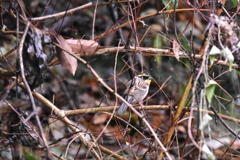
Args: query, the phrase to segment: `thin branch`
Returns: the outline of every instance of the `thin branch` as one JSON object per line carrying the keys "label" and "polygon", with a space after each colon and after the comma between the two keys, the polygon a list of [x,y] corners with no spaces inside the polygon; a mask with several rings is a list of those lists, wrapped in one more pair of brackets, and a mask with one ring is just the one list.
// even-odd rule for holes
{"label": "thin branch", "polygon": [[[205,72],[206,73],[207,68],[208,56],[207,58],[208,54],[207,52],[209,48],[209,45],[207,45],[204,49],[204,53],[202,59],[201,65],[197,74],[194,78],[193,84],[192,87],[192,96],[193,94],[192,98],[191,107],[192,108],[196,105],[195,101],[196,103],[196,96],[197,84],[199,79],[202,74],[205,76],[205,80],[207,80],[206,76]],[[196,147],[200,150],[201,150],[201,145],[200,147],[198,143],[197,143],[193,137],[191,129],[192,123],[192,118],[190,118],[188,121],[188,134],[190,139],[195,146]],[[194,117],[193,116],[193,112],[194,111],[190,110],[190,117]]]}
{"label": "thin branch", "polygon": [[[175,54],[168,49],[160,49],[148,47],[131,47],[126,49],[125,47],[109,47],[105,48],[105,47],[97,50],[94,54],[88,55],[89,56],[93,56],[106,54],[111,53],[116,53],[117,51],[122,52],[140,52],[145,56],[156,56],[156,55],[160,56],[164,56],[175,57]],[[215,65],[220,65],[224,66],[229,67],[229,64],[226,62],[222,60],[215,59]],[[189,58],[189,56],[183,52],[181,53],[179,53],[179,57],[182,58]],[[193,57],[199,60],[203,59],[202,58],[202,55],[191,55],[190,57]],[[238,70],[240,70],[240,67],[236,64],[232,64],[232,68],[234,68]],[[57,61],[57,59],[55,59],[48,65],[55,65]],[[13,31],[5,31],[3,32],[8,32],[12,34],[14,34],[17,32]],[[23,34],[23,32],[19,32],[19,34]],[[85,55],[80,55],[81,56],[87,56]],[[76,55],[78,55],[80,54],[76,53]],[[57,44],[54,45],[58,46]],[[202,53],[200,52],[199,52],[200,54]],[[0,59],[2,59],[1,56]],[[205,49],[206,45],[204,48]],[[208,44],[209,46],[209,43]]]}
{"label": "thin branch", "polygon": [[82,10],[92,5],[92,2],[90,2],[86,4],[75,8],[73,9],[71,9],[67,11],[65,11],[58,13],[45,16],[38,17],[34,18],[30,18],[30,21],[38,21],[47,19],[56,17],[65,15],[72,14],[72,13],[77,11]]}
{"label": "thin branch", "polygon": [[[148,47],[131,47],[127,49],[123,47],[110,47],[106,48],[101,48],[97,50],[94,54],[90,55],[91,56],[106,54],[111,53],[116,53],[117,51],[122,52],[140,52],[145,56],[162,56],[175,57],[176,55],[168,49],[160,49]],[[215,59],[214,61],[215,61],[214,65],[220,65],[224,66],[229,67],[229,64],[226,62],[222,60]],[[181,53],[179,53],[179,57],[182,58],[189,58],[189,57],[189,55],[188,55],[183,52]],[[199,60],[203,59],[202,58],[202,55],[193,55],[193,53],[190,57],[193,57]],[[240,70],[240,67],[236,64],[232,64],[232,68],[239,70]],[[59,46],[58,44],[54,43],[54,45]],[[79,56],[79,55],[78,53],[75,54]],[[85,55],[80,55],[80,56],[84,56]]]}
{"label": "thin branch", "polygon": [[[103,134],[105,132],[111,121],[114,116],[114,114],[111,114],[110,118],[109,119],[106,124],[102,130],[99,134],[97,138],[95,139],[94,140],[94,141],[96,144],[99,139]],[[114,76],[113,74],[114,78],[114,86],[117,93],[116,77],[116,69],[117,63],[118,51],[115,56],[115,60],[114,71]],[[115,96],[116,100],[115,101],[115,110],[114,108],[113,113],[115,113],[116,107],[118,103],[117,104],[118,100]],[[121,41],[120,39],[118,46],[119,44],[120,46]]]}
{"label": "thin branch", "polygon": [[[117,109],[119,108],[115,106],[102,106],[104,107],[90,108],[85,109],[69,110],[64,110],[66,116],[70,116],[82,114],[96,113],[101,112],[112,112],[115,108]],[[170,109],[171,106],[167,105],[145,105],[143,109],[146,110],[166,110]],[[236,122],[240,124],[240,120],[232,117],[221,114],[218,113],[219,116],[224,119],[230,121]],[[195,108],[190,109],[194,112],[203,112],[208,114],[212,116],[215,116],[214,112],[207,110]],[[143,108],[140,106],[134,106],[134,108],[138,110]],[[188,112],[191,110],[187,107],[184,109]],[[176,108],[177,108],[177,106],[173,107]]]}
{"label": "thin branch", "polygon": [[[118,109],[119,106],[116,107],[117,106],[103,106],[105,107],[90,108],[84,109],[70,110],[66,110],[64,111],[66,116],[69,116],[81,114],[85,114],[101,112],[110,112],[114,111],[115,108]],[[138,109],[151,110],[165,110],[169,109],[169,105],[150,105],[148,106],[144,106],[144,108],[143,108],[140,106],[134,106],[135,109],[140,110]]]}
{"label": "thin branch", "polygon": [[[104,33],[101,34],[94,38],[94,40],[100,39],[106,36],[106,35],[116,31],[117,30],[126,26],[130,24],[131,23],[133,22],[131,21],[127,21],[129,22],[126,22],[116,27],[113,27],[109,29],[109,30]],[[154,16],[161,14],[167,13],[169,14],[173,12],[174,12],[174,10],[167,10],[165,11],[161,11],[153,13],[140,17],[136,18],[135,20],[136,22],[143,19]],[[175,11],[178,12],[192,11],[196,10],[192,8],[186,8],[184,9],[176,9]],[[207,9],[200,9],[198,10],[208,12],[211,10]]]}
{"label": "thin branch", "polygon": [[215,115],[226,128],[226,129],[236,137],[239,139],[240,139],[240,136],[234,132],[231,128],[231,127],[228,126],[227,123],[225,123],[221,117],[219,115],[213,106],[210,107],[215,114]]}
{"label": "thin branch", "polygon": [[[88,140],[84,137],[84,134],[82,134],[81,130],[77,129],[79,128],[73,124],[66,116],[64,111],[58,108],[47,99],[44,97],[39,93],[35,91],[31,93],[33,94],[32,95],[43,104],[52,110],[54,114],[58,116],[58,118],[62,121],[74,132],[79,136],[79,138],[82,142],[82,143],[88,147],[93,146],[95,149],[97,146],[95,143],[94,143]],[[106,148],[105,148],[102,146],[98,145],[99,148],[104,152],[107,154],[112,155],[114,158],[119,159],[125,159],[125,158]],[[92,148],[91,152],[96,159],[99,159],[98,153],[93,149]],[[26,89],[25,85],[22,83],[20,83],[19,86],[24,89]]]}
{"label": "thin branch", "polygon": [[28,93],[33,110],[33,112],[35,116],[37,123],[38,128],[40,132],[41,136],[43,140],[44,146],[46,149],[48,158],[50,156],[49,154],[50,152],[48,147],[46,138],[42,128],[41,123],[39,117],[37,113],[37,111],[34,99],[30,88],[25,77],[24,71],[23,58],[22,54],[24,42],[25,42],[25,39],[28,32],[29,27],[31,23],[29,22],[28,22],[24,31],[24,33],[21,39],[18,50],[19,57],[19,61],[20,65],[21,75],[23,82],[26,87],[26,89]]}
{"label": "thin branch", "polygon": [[[155,139],[161,148],[168,158],[169,160],[173,160],[172,159],[167,150],[161,142],[153,129],[144,116],[143,116],[129,103],[121,96],[117,93],[104,82],[103,80],[91,66],[91,65],[88,64],[87,61],[86,61],[80,57],[76,56],[75,54],[70,52],[66,50],[56,43],[53,44],[55,45],[69,54],[77,59],[85,65],[92,73],[97,79],[107,90],[113,94],[129,107],[135,113],[139,116],[147,126],[153,135]],[[161,85],[164,86],[164,85],[165,84]]]}
{"label": "thin branch", "polygon": [[[92,40],[94,37],[95,23],[96,18],[97,8],[99,6],[96,5],[94,9],[94,13],[92,25]],[[97,1],[96,3],[98,4],[98,0]]]}
{"label": "thin branch", "polygon": [[66,11],[65,11],[58,13],[46,16],[43,16],[29,19],[32,21],[36,21],[48,19],[60,16],[63,16],[61,17],[58,19],[57,20],[57,21],[61,19],[62,18],[63,18],[64,15],[68,15],[73,13],[74,12],[88,8],[99,6],[102,6],[112,4],[126,3],[129,1],[120,1],[114,2],[110,1],[112,2],[105,2],[98,4],[92,4],[92,2],[90,2],[86,4],[79,7],[73,8],[75,9],[68,10],[66,14]]}

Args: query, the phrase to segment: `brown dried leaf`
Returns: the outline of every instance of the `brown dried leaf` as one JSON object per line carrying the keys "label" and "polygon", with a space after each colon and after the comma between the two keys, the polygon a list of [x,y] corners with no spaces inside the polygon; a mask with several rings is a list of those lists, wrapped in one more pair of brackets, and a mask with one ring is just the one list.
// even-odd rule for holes
{"label": "brown dried leaf", "polygon": [[109,119],[109,115],[107,114],[97,114],[94,116],[93,123],[95,125],[97,125],[102,124],[108,120]]}
{"label": "brown dried leaf", "polygon": [[[70,55],[66,52],[62,50],[63,51],[57,51],[57,55],[60,62],[64,69],[68,70],[69,71],[74,75],[77,68],[77,59]],[[69,52],[72,52],[72,49],[68,42],[60,35],[56,35],[55,37],[57,41],[63,48]]]}
{"label": "brown dried leaf", "polygon": [[178,125],[177,128],[177,130],[183,133],[186,133],[187,132],[185,127],[182,125]]}
{"label": "brown dried leaf", "polygon": [[95,53],[99,46],[100,45],[96,42],[92,40],[75,39],[70,39],[66,40],[68,43],[72,48],[73,52],[79,54],[81,56],[90,56]]}
{"label": "brown dried leaf", "polygon": [[183,53],[180,51],[180,46],[176,40],[173,40],[172,45],[172,50],[175,55],[175,57],[179,62],[179,54]]}

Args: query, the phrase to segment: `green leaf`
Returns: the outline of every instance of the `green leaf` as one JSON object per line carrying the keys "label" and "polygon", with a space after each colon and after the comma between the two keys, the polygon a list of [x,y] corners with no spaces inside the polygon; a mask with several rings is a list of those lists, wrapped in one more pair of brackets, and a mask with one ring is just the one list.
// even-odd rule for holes
{"label": "green leaf", "polygon": [[[155,39],[154,37],[153,47],[156,48],[162,48],[162,37],[159,36],[161,35],[156,35]],[[156,61],[158,66],[160,65],[162,57],[157,55],[154,56],[154,57]]]}
{"label": "green leaf", "polygon": [[183,43],[181,43],[183,47],[186,51],[190,52],[190,45],[187,39],[185,38],[181,39],[181,41]]}
{"label": "green leaf", "polygon": [[155,48],[159,48],[157,49],[162,48],[162,39],[159,34],[155,36],[157,37],[154,38],[153,47]]}
{"label": "green leaf", "polygon": [[39,155],[37,155],[33,152],[27,149],[24,149],[25,156],[25,160],[40,160],[40,159]]}
{"label": "green leaf", "polygon": [[209,58],[210,62],[210,66],[212,66],[214,62],[215,56],[211,56],[210,54]]}
{"label": "green leaf", "polygon": [[215,88],[217,84],[214,80],[210,80],[207,85],[206,88],[206,96],[209,103],[211,104],[215,89]]}
{"label": "green leaf", "polygon": [[162,0],[162,2],[166,7],[167,10],[170,10],[174,8],[175,2],[176,1],[176,5],[175,9],[178,8],[178,0],[166,0]]}
{"label": "green leaf", "polygon": [[169,3],[168,5],[169,1],[170,0],[162,0],[162,2],[166,7],[167,10],[171,9],[170,8]]}
{"label": "green leaf", "polygon": [[238,5],[238,0],[232,0],[232,4],[233,2],[234,7]]}

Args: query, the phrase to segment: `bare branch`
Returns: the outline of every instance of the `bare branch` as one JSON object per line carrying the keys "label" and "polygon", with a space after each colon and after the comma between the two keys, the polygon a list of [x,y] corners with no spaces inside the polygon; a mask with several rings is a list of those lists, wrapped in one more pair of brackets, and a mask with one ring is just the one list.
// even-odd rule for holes
{"label": "bare branch", "polygon": [[30,18],[30,21],[38,21],[47,19],[52,18],[54,18],[60,16],[72,14],[72,13],[77,11],[82,10],[92,5],[92,2],[90,2],[86,4],[75,8],[73,9],[67,10],[69,11],[64,11],[59,13],[46,16],[43,16],[34,18]]}

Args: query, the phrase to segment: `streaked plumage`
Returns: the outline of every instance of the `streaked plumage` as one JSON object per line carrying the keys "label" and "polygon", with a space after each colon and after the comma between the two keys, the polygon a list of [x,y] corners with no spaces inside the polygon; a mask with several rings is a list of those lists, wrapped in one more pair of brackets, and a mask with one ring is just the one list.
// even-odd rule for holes
{"label": "streaked plumage", "polygon": [[[151,80],[151,77],[148,75],[144,73],[141,74],[136,76],[126,84],[126,89],[123,96],[128,103],[133,104],[135,104],[141,102],[145,98],[148,93]],[[118,110],[117,109],[116,114],[124,114],[126,111],[128,107],[125,103],[122,103]]]}

